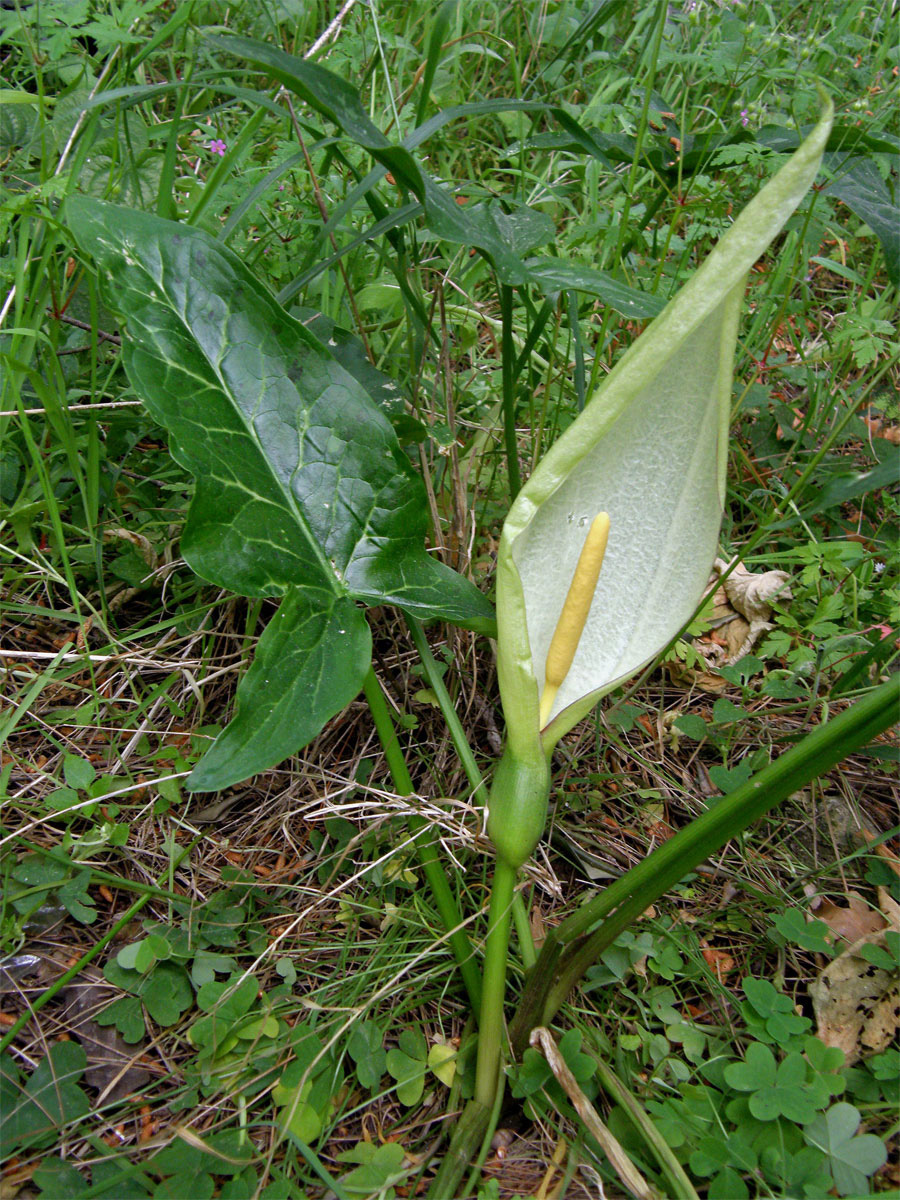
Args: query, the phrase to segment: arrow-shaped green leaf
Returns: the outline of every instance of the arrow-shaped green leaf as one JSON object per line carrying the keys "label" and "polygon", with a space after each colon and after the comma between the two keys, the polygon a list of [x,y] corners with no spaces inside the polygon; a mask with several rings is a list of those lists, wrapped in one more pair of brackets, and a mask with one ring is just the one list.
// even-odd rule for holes
{"label": "arrow-shaped green leaf", "polygon": [[303,745],[359,691],[371,658],[367,623],[353,601],[396,604],[421,617],[440,617],[476,628],[490,628],[491,606],[472,585],[426,553],[427,511],[423,486],[400,448],[390,424],[370,400],[363,388],[304,327],[290,317],[232,253],[202,231],[84,198],[71,199],[65,213],[75,238],[100,266],[106,301],[125,321],[124,362],[131,381],[153,416],[169,429],[172,456],[196,476],[197,486],[182,539],[182,554],[198,575],[246,596],[285,598],[276,622],[262,639],[258,659],[238,691],[239,714],[188,780],[193,789],[219,789],[271,765]]}

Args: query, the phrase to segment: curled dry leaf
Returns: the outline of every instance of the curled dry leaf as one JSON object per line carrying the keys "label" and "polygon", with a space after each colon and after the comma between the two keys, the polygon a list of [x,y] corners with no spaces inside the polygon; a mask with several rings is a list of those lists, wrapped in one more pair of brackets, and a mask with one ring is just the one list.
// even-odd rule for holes
{"label": "curled dry leaf", "polygon": [[[792,599],[792,594],[786,586],[789,576],[785,571],[773,570],[754,575],[739,563],[723,581],[723,587],[730,604],[752,624],[760,620],[767,620],[771,616],[772,604],[777,599]],[[715,568],[720,578],[728,570],[729,564],[722,559],[716,559]]]}
{"label": "curled dry leaf", "polygon": [[[792,594],[787,585],[790,576],[785,571],[775,570],[754,574],[739,563],[724,580],[721,588],[731,612],[730,620],[717,592],[715,605],[726,631],[728,655],[727,663],[735,662],[750,652],[763,632],[771,628],[772,603],[791,600]],[[722,577],[730,566],[724,559],[716,558],[711,583]]]}
{"label": "curled dry leaf", "polygon": [[707,940],[703,939],[700,943],[702,956],[707,964],[714,972],[719,982],[734,970],[736,965],[734,958],[727,952],[711,946]]}
{"label": "curled dry leaf", "polygon": [[677,662],[666,664],[674,682],[683,686],[692,686],[711,693],[722,693],[729,683],[717,672],[721,666],[732,664],[750,653],[762,634],[771,628],[772,600],[789,600],[793,597],[787,585],[788,574],[778,569],[754,575],[739,563],[722,584],[718,583],[730,566],[724,559],[716,558],[708,583],[708,591],[713,591],[713,604],[709,619],[712,632],[695,641],[694,648],[702,655],[707,669],[688,668]]}

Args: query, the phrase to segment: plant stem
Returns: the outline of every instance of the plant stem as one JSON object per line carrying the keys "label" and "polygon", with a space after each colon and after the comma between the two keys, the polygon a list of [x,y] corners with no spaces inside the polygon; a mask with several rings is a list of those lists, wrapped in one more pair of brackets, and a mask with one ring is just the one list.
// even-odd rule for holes
{"label": "plant stem", "polygon": [[[484,780],[432,650],[426,636],[422,623],[414,617],[407,615],[406,619],[421,661],[428,684],[436,698],[452,741],[470,786],[472,799],[477,798],[484,786]],[[526,907],[522,895],[517,891],[513,898],[513,915],[523,964],[527,969],[534,965],[536,955]]]}
{"label": "plant stem", "polygon": [[[481,997],[481,981],[470,942],[451,888],[437,855],[435,836],[426,819],[410,813],[407,819],[420,865],[425,875],[447,935],[447,939],[458,966],[474,1012],[479,1012]],[[409,796],[415,792],[383,692],[371,666],[364,682],[364,691],[394,784],[399,794]]]}
{"label": "plant stem", "polygon": [[501,284],[499,293],[501,312],[501,348],[502,386],[504,421],[504,433],[508,470],[509,495],[510,503],[515,499],[521,487],[515,417],[514,370],[516,356],[513,338],[512,320],[513,308],[513,291],[510,285]]}
{"label": "plant stem", "polygon": [[482,1144],[492,1116],[492,1110],[474,1099],[468,1102],[454,1130],[451,1142],[427,1194],[427,1200],[448,1200],[455,1195],[457,1186],[468,1166]]}
{"label": "plant stem", "polygon": [[485,953],[482,1000],[476,1073],[475,1099],[490,1110],[494,1102],[499,1076],[504,1028],[503,1018],[511,911],[517,870],[498,857],[496,862],[491,897]]}
{"label": "plant stem", "polygon": [[521,892],[516,890],[513,897],[512,908],[512,917],[515,928],[522,963],[527,972],[536,964],[537,956],[527,910]]}
{"label": "plant stem", "polygon": [[436,697],[453,744],[469,783],[473,798],[482,787],[484,780],[453,703],[442,677],[442,673],[429,644],[422,623],[414,617],[407,615],[406,620],[422,664],[429,687]]}
{"label": "plant stem", "polygon": [[477,1193],[478,1177],[491,1149],[491,1143],[498,1124],[505,1091],[505,1076],[501,1072],[498,1077],[498,1084],[495,1097],[485,1125],[478,1154],[470,1172],[469,1178],[464,1195],[469,1196]]}

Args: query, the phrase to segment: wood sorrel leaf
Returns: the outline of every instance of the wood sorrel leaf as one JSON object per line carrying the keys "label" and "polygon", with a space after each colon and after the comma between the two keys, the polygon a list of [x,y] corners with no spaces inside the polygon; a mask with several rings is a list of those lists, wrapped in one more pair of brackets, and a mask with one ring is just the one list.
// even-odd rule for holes
{"label": "wood sorrel leaf", "polygon": [[[612,370],[582,414],[545,456],[511,507],[504,526],[498,562],[499,676],[511,755],[532,763],[589,711],[600,697],[649,662],[687,621],[702,594],[716,550],[723,504],[734,348],[746,274],[776,236],[815,179],[831,122],[830,103],[816,127],[783,167],[741,213],[699,269]],[[602,572],[572,666],[559,689],[542,737],[538,702],[545,682],[545,659],[588,528],[601,510],[610,513],[611,530]]]}
{"label": "wood sorrel leaf", "polygon": [[302,746],[359,691],[370,662],[370,639],[366,621],[354,602],[396,604],[421,617],[439,617],[480,629],[491,626],[491,606],[474,586],[425,552],[426,496],[389,423],[360,385],[302,325],[292,319],[232,253],[200,230],[85,198],[69,199],[65,216],[78,243],[99,264],[106,302],[126,323],[123,357],[130,380],[153,416],[168,428],[172,454],[198,480],[181,542],[184,559],[201,577],[250,597],[283,597],[282,608],[260,642],[259,658],[238,689],[238,716],[191,775],[187,785],[200,791],[224,787],[271,765]]}

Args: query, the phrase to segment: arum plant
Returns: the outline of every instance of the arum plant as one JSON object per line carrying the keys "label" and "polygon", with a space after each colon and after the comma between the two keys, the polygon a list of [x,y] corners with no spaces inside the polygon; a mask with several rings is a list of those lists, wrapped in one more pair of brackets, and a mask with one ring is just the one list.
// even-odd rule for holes
{"label": "arum plant", "polygon": [[550,785],[549,759],[557,742],[611,690],[655,657],[688,621],[703,593],[716,552],[724,498],[734,350],[747,273],[783,227],[815,179],[831,125],[831,104],[799,149],[744,210],[698,270],[612,370],[581,415],[549,451],[516,498],[505,521],[498,558],[498,671],[507,738],[488,801],[487,829],[497,852],[485,963],[476,1100],[489,1108],[497,1094],[510,906],[517,872],[533,851],[544,829]]}

